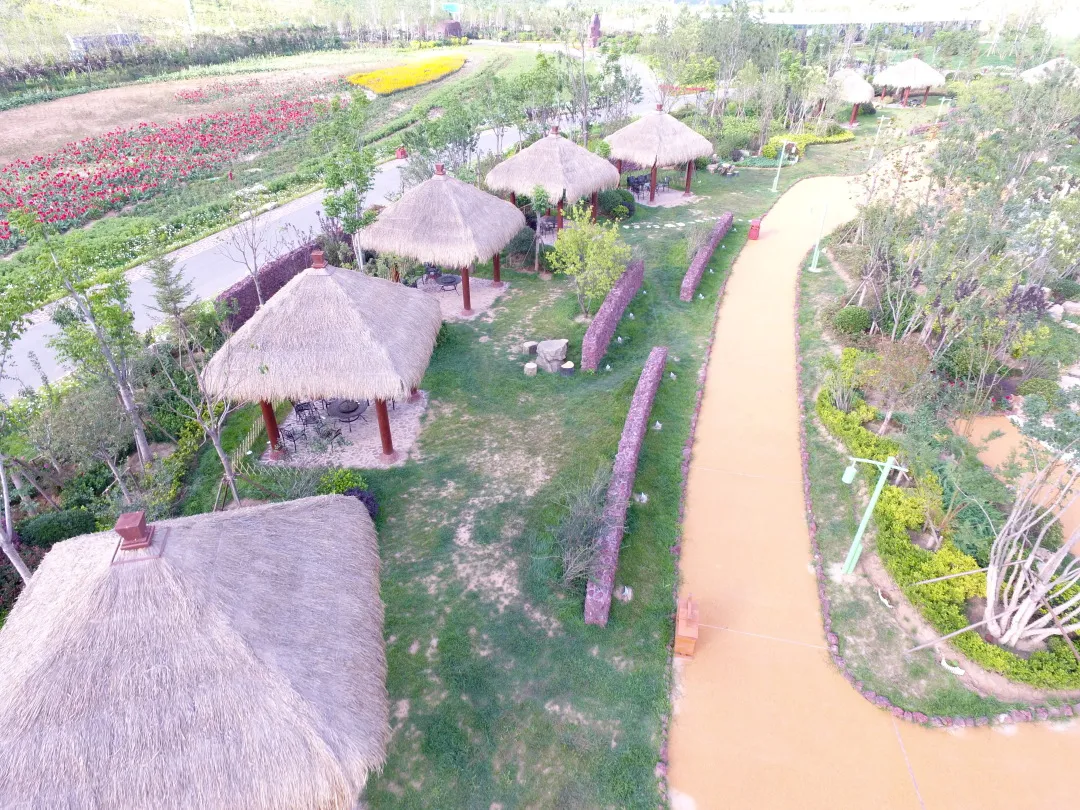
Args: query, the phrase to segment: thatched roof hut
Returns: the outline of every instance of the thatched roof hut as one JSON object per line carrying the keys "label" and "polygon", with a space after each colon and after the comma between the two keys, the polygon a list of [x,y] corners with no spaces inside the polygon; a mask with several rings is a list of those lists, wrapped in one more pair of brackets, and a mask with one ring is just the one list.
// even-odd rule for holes
{"label": "thatched roof hut", "polygon": [[46,555],[0,631],[0,805],[31,810],[98,810],[104,808],[319,810],[353,810],[369,772],[382,766],[389,735],[377,537],[365,507],[353,497],[328,496],[158,522],[146,548],[111,531],[61,541]]}
{"label": "thatched roof hut", "polygon": [[517,154],[498,164],[487,174],[486,183],[489,188],[514,194],[530,195],[536,186],[541,186],[553,201],[574,201],[602,190],[612,189],[618,186],[620,178],[618,170],[607,160],[559,135],[556,126],[551,132]]}
{"label": "thatched roof hut", "polygon": [[1036,84],[1045,80],[1055,73],[1060,71],[1070,77],[1073,84],[1080,86],[1080,71],[1075,64],[1065,57],[1061,56],[1052,59],[1042,64],[1019,73],[1019,78],[1029,84]]}
{"label": "thatched roof hut", "polygon": [[871,102],[875,96],[873,86],[854,70],[848,69],[840,69],[830,77],[829,83],[841,101],[852,104],[852,111],[849,125],[854,125],[857,117],[860,105]]}
{"label": "thatched roof hut", "polygon": [[[464,312],[471,315],[467,269],[472,263],[496,256],[525,225],[525,218],[516,206],[445,174],[442,164],[436,164],[436,175],[404,193],[402,197],[381,211],[376,221],[358,232],[357,237],[361,249],[390,253],[447,268],[461,268]],[[500,283],[496,264],[495,283]]]}
{"label": "thatched roof hut", "polygon": [[605,138],[610,147],[611,156],[620,162],[627,160],[643,166],[652,166],[652,171],[650,200],[655,199],[655,184],[656,167],[687,163],[686,193],[690,194],[690,183],[694,158],[711,156],[714,150],[712,142],[669,114],[663,112],[662,105],[658,104],[656,112],[638,119]]}
{"label": "thatched roof hut", "polygon": [[[326,266],[321,251],[312,252],[313,266],[294,277],[227,340],[207,365],[204,376],[208,389],[215,395],[234,401],[264,402],[339,398],[375,401],[385,454],[392,455],[385,401],[406,398],[421,384],[442,323],[441,308],[433,297],[410,287],[354,271]],[[273,409],[264,408],[271,445],[276,446],[277,424],[271,425]]]}
{"label": "thatched roof hut", "polygon": [[890,87],[904,90],[903,100],[906,105],[911,89],[925,88],[924,99],[925,105],[931,88],[943,86],[946,82],[945,76],[922,60],[917,57],[913,57],[886,68],[874,76],[874,84],[885,88]]}

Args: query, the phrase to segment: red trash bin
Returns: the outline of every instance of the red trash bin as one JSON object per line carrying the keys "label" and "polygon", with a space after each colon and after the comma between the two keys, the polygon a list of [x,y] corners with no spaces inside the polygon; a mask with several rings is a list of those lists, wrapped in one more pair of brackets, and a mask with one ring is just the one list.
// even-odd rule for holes
{"label": "red trash bin", "polygon": [[749,235],[749,239],[754,240],[758,240],[759,238],[761,223],[761,219],[753,219],[750,224]]}

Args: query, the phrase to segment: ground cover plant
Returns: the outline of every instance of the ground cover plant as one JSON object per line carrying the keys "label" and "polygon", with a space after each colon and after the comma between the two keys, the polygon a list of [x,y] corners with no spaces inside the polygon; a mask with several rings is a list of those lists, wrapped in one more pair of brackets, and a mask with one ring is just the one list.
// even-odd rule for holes
{"label": "ground cover plant", "polygon": [[465,57],[460,55],[447,55],[365,73],[354,74],[348,77],[348,82],[354,85],[366,88],[379,95],[388,95],[401,90],[433,82],[458,70],[465,64]]}

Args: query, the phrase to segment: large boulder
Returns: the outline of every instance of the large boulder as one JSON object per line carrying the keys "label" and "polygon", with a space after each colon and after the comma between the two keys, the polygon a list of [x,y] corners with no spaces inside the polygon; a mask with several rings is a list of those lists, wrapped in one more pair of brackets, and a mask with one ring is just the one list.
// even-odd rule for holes
{"label": "large boulder", "polygon": [[567,339],[541,341],[536,347],[536,362],[539,367],[550,373],[559,373],[566,356],[568,343]]}
{"label": "large boulder", "polygon": [[1080,315],[1080,302],[1072,301],[1064,301],[1062,305],[1064,312],[1069,315]]}
{"label": "large boulder", "polygon": [[1063,306],[1059,304],[1056,304],[1049,307],[1048,312],[1051,319],[1057,322],[1061,322],[1064,312]]}

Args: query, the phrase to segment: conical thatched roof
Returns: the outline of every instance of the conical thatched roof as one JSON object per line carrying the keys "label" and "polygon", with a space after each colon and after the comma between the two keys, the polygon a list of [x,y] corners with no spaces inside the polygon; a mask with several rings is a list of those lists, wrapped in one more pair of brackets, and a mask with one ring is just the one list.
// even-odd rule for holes
{"label": "conical thatched roof", "polygon": [[873,86],[854,70],[848,69],[840,69],[829,80],[830,84],[836,91],[840,100],[845,103],[856,104],[870,103],[874,97],[874,91]]}
{"label": "conical thatched roof", "polygon": [[0,632],[0,806],[33,810],[127,808],[226,810],[352,810],[369,772],[382,766],[389,735],[377,538],[366,508],[354,498],[326,496],[159,522],[148,550],[121,551],[116,532],[104,532],[60,542],[46,555]]}
{"label": "conical thatched roof", "polygon": [[628,160],[642,166],[652,166],[654,162],[660,166],[668,166],[711,155],[715,149],[709,140],[669,114],[659,111],[646,115],[605,138],[611,149],[611,156],[616,159]]}
{"label": "conical thatched roof", "polygon": [[206,366],[205,378],[210,391],[234,401],[259,401],[306,400],[315,398],[392,399],[405,397],[422,381],[442,322],[440,306],[433,297],[409,287],[346,269],[327,267],[306,269],[291,280],[232,335]]}
{"label": "conical thatched roof", "polygon": [[552,133],[540,139],[517,154],[495,166],[486,176],[486,183],[490,189],[531,196],[534,186],[542,186],[554,202],[561,199],[565,191],[566,199],[571,202],[597,191],[616,188],[620,179],[618,170],[608,161],[556,133]]}
{"label": "conical thatched roof", "polygon": [[1072,83],[1080,86],[1080,69],[1066,57],[1057,57],[1040,65],[1024,71],[1019,74],[1019,78],[1030,84],[1036,84],[1041,82],[1057,71],[1061,71],[1071,76]]}
{"label": "conical thatched roof", "polygon": [[908,88],[922,88],[943,86],[946,82],[945,76],[922,60],[914,57],[888,67],[874,76],[874,85],[903,89]]}
{"label": "conical thatched roof", "polygon": [[409,190],[398,200],[380,212],[376,221],[357,234],[362,249],[391,253],[448,268],[466,267],[477,261],[487,261],[502,249],[525,225],[525,219],[516,206],[445,174],[438,174]]}

